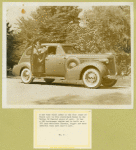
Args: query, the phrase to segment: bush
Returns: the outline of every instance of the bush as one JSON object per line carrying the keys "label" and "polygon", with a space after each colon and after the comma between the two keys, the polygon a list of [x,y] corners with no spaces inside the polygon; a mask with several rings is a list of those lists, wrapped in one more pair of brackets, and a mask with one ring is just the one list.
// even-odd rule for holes
{"label": "bush", "polygon": [[120,75],[129,75],[131,72],[131,54],[123,53],[125,54],[117,54],[116,57],[116,61],[118,73]]}

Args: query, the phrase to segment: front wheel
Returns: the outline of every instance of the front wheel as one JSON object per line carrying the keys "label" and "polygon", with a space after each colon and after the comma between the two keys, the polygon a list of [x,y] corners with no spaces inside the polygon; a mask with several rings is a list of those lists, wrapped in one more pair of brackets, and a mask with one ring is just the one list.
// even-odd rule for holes
{"label": "front wheel", "polygon": [[55,79],[44,79],[47,84],[51,84]]}
{"label": "front wheel", "polygon": [[32,76],[31,70],[27,68],[24,68],[21,73],[21,81],[22,79],[23,83],[28,84],[32,82],[34,78]]}
{"label": "front wheel", "polygon": [[83,77],[82,78],[83,82],[86,87],[94,89],[99,87],[101,84],[101,77],[100,73],[97,69],[91,68],[89,69],[88,69],[83,73]]}
{"label": "front wheel", "polygon": [[111,87],[115,85],[117,81],[116,79],[112,79],[106,78],[102,80],[102,82],[103,86],[107,87]]}

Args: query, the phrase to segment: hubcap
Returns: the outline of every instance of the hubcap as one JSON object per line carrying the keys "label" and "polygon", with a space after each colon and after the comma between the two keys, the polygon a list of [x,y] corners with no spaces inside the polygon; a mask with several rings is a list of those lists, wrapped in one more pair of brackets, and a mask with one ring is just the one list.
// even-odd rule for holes
{"label": "hubcap", "polygon": [[31,75],[30,76],[30,71],[29,70],[25,70],[23,73],[23,79],[24,81],[28,81],[29,80]]}
{"label": "hubcap", "polygon": [[86,75],[85,80],[86,78],[87,82],[91,83],[95,83],[97,80],[97,75],[93,72],[88,72]]}

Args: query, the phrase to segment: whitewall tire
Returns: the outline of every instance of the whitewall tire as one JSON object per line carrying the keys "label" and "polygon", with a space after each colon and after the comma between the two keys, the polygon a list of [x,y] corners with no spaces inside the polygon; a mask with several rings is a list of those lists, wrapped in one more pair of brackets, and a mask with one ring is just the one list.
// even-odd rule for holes
{"label": "whitewall tire", "polygon": [[28,84],[32,82],[34,78],[32,76],[31,70],[27,68],[24,68],[21,73],[21,79],[23,83]]}
{"label": "whitewall tire", "polygon": [[86,87],[94,89],[99,87],[101,84],[101,77],[100,73],[97,69],[91,68],[89,69],[87,69],[83,74],[82,78],[83,82]]}

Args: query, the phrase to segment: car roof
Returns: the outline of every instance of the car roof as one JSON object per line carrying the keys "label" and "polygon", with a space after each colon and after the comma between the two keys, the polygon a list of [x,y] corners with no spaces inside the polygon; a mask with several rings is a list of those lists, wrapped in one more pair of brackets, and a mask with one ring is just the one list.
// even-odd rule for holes
{"label": "car roof", "polygon": [[71,46],[75,44],[71,44],[59,43],[42,43],[42,45],[57,46],[59,45],[66,46]]}

